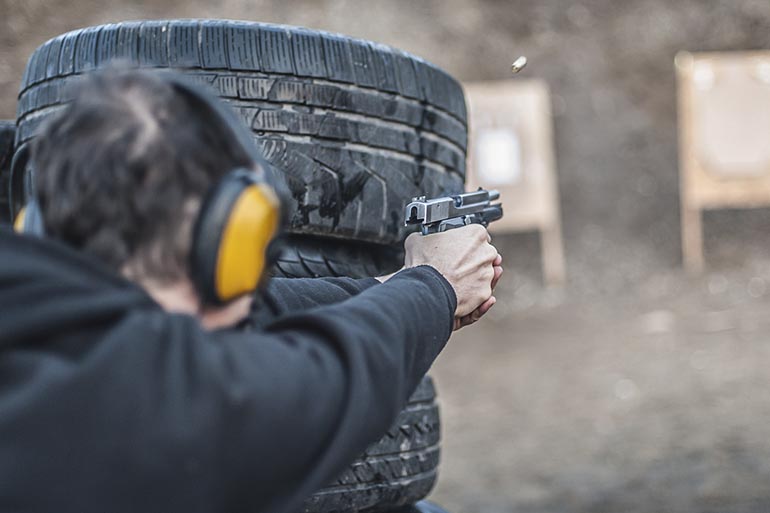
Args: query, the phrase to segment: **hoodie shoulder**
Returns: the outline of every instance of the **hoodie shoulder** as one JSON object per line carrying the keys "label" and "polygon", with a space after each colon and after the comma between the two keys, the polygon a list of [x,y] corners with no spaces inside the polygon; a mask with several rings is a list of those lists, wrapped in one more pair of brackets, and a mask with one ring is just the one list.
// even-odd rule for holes
{"label": "hoodie shoulder", "polygon": [[87,331],[100,326],[106,326],[135,309],[160,308],[141,288],[111,271],[99,262],[53,240],[16,234],[5,228],[0,228],[0,312],[4,312],[0,319],[0,348],[21,343],[49,341],[78,329]]}

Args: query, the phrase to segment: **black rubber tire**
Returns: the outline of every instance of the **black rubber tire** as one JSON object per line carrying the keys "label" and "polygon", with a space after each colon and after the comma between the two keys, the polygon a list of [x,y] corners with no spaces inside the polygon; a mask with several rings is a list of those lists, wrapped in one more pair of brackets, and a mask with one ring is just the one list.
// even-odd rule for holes
{"label": "black rubber tire", "polygon": [[381,440],[369,447],[363,455],[352,463],[349,467],[334,483],[311,496],[305,503],[302,511],[306,513],[379,512],[414,503],[426,497],[436,482],[439,457],[440,425],[435,390],[431,378],[426,376],[412,396],[407,406],[399,415],[393,426]]}
{"label": "black rubber tire", "polygon": [[10,169],[13,155],[16,126],[14,121],[0,120],[0,224],[9,222],[11,218],[10,213]]}
{"label": "black rubber tire", "polygon": [[317,277],[334,277],[343,276],[355,278],[363,278],[384,275],[398,270],[403,262],[403,250],[354,241],[332,240],[309,236],[293,236],[288,238],[286,248],[276,262],[272,274],[274,276],[290,278]]}
{"label": "black rubber tire", "polygon": [[140,67],[177,69],[211,86],[237,110],[252,129],[265,157],[281,171],[292,195],[290,233],[297,235],[310,235],[382,245],[399,245],[407,233],[403,225],[403,207],[413,196],[457,193],[463,189],[467,132],[464,95],[458,82],[441,70],[419,58],[379,44],[318,31],[258,23],[203,20],[130,22],[93,27],[68,33],[44,43],[30,57],[19,94],[17,147],[22,148],[34,135],[41,123],[67,101],[68,87],[82,72],[102,67],[118,57]]}
{"label": "black rubber tire", "polygon": [[403,507],[388,511],[387,513],[449,513],[442,507],[434,503],[427,501],[420,501],[419,503],[407,505]]}

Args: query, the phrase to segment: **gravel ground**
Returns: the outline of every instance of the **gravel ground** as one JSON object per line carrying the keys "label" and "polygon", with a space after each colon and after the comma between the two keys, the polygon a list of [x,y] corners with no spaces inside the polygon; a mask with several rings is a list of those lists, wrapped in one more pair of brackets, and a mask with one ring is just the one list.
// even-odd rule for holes
{"label": "gravel ground", "polygon": [[[645,284],[616,295],[561,292],[540,288],[532,275],[514,261],[498,290],[499,303],[485,321],[456,334],[434,368],[443,409],[444,449],[440,479],[432,498],[454,512],[741,512],[770,510],[770,446],[766,427],[770,419],[770,343],[770,264],[760,259],[718,266],[701,278],[688,278],[677,271],[650,275]],[[517,240],[498,241],[504,247]]]}

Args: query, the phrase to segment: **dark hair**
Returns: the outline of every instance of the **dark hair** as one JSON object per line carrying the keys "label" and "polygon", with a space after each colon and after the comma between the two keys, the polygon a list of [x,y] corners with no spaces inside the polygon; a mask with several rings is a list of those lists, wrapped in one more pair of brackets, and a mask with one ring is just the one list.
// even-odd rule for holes
{"label": "dark hair", "polygon": [[215,113],[155,73],[121,68],[113,68],[91,74],[76,83],[71,103],[44,127],[33,143],[32,154],[36,194],[48,235],[95,256],[117,271],[124,271],[132,277],[167,283],[187,275],[192,224],[203,196],[225,172],[237,167],[253,167],[255,163]]}

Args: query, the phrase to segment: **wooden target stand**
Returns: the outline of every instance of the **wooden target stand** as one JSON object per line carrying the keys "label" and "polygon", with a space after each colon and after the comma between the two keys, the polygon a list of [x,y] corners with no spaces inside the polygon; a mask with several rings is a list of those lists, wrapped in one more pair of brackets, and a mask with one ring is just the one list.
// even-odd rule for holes
{"label": "wooden target stand", "polygon": [[708,209],[735,208],[753,208],[770,206],[770,51],[748,52],[694,53],[683,52],[677,55],[675,62],[678,90],[680,190],[683,261],[685,269],[694,274],[704,269],[702,211]]}
{"label": "wooden target stand", "polygon": [[516,80],[464,83],[469,109],[469,136],[467,186],[469,191],[482,187],[500,190],[504,217],[489,226],[491,234],[533,231],[540,231],[544,281],[549,285],[562,285],[565,280],[565,260],[562,241],[549,90],[544,80]]}

